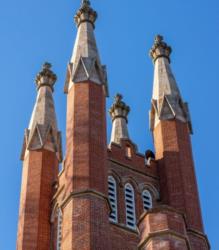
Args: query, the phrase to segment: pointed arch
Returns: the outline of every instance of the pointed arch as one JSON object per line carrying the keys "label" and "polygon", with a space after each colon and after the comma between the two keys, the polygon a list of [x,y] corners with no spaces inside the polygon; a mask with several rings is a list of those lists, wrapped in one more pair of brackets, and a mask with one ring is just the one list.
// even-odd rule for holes
{"label": "pointed arch", "polygon": [[115,180],[117,184],[117,185],[122,187],[123,185],[122,184],[122,180],[118,173],[116,173],[118,172],[113,169],[111,169],[108,171],[108,175],[113,177]]}
{"label": "pointed arch", "polygon": [[138,183],[135,179],[135,178],[132,177],[134,176],[127,176],[122,178],[122,184],[124,188],[126,184],[129,183],[131,185],[132,185],[133,188],[138,192],[140,192]]}
{"label": "pointed arch", "polygon": [[156,187],[153,187],[155,186],[149,183],[142,183],[140,184],[139,185],[139,189],[141,194],[142,194],[144,190],[148,190],[150,193],[152,197],[152,200],[158,200],[160,199],[160,195],[159,192]]}
{"label": "pointed arch", "polygon": [[150,210],[153,206],[153,202],[151,193],[146,189],[142,192],[142,195],[143,205],[144,211],[146,211]]}

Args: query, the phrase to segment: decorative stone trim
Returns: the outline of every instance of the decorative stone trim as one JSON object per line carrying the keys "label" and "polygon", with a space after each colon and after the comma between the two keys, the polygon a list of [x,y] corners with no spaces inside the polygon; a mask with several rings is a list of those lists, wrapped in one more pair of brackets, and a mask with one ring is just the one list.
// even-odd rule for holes
{"label": "decorative stone trim", "polygon": [[86,195],[91,195],[99,198],[107,202],[107,205],[109,209],[109,213],[111,213],[112,209],[111,210],[111,206],[108,198],[109,197],[104,194],[92,189],[85,189],[87,190],[83,190],[76,192],[71,192],[64,200],[60,205],[60,207],[64,208],[69,202],[72,198],[78,197]]}
{"label": "decorative stone trim", "polygon": [[65,186],[64,184],[63,186],[59,187],[57,191],[53,197],[52,200],[53,203],[55,199],[56,201],[56,199],[60,194],[63,190]]}
{"label": "decorative stone trim", "polygon": [[163,40],[163,36],[159,35],[158,34],[155,38],[153,47],[152,48],[150,51],[150,55],[151,57],[154,61],[154,62],[160,57],[166,57],[170,63],[170,59],[169,57],[172,51],[171,47],[166,44]]}
{"label": "decorative stone trim", "polygon": [[176,209],[166,205],[158,205],[160,206],[156,206],[149,210],[144,212],[140,217],[138,222],[137,225],[138,226],[142,221],[145,217],[145,216],[149,214],[153,214],[154,212],[154,214],[164,211],[168,211],[180,214],[183,218],[186,226],[186,217],[184,213]]}
{"label": "decorative stone trim", "polygon": [[128,227],[124,224],[112,222],[110,220],[110,224],[112,224],[112,225],[117,227],[127,232],[127,231],[131,233],[133,233],[137,235],[139,235],[138,229],[136,227],[136,230],[132,229]]}
{"label": "decorative stone trim", "polygon": [[207,235],[199,231],[194,229],[188,228],[187,231],[188,234],[192,234],[197,236],[197,237],[201,238],[206,241],[206,243],[209,249],[211,249],[210,243],[208,239]]}
{"label": "decorative stone trim", "polygon": [[162,236],[167,235],[172,236],[179,239],[179,240],[184,241],[186,242],[187,248],[188,250],[192,250],[191,246],[190,245],[189,241],[187,237],[175,232],[176,231],[169,230],[165,230],[163,231],[157,232],[149,234],[149,235],[142,243],[138,245],[138,250],[140,250],[152,240],[153,238]]}
{"label": "decorative stone trim", "polygon": [[97,12],[93,10],[90,6],[90,1],[86,0],[83,0],[80,8],[76,14],[74,18],[76,25],[77,23],[78,28],[82,22],[90,22],[93,26],[95,28],[94,24],[97,18]]}
{"label": "decorative stone trim", "polygon": [[51,69],[52,65],[50,63],[46,62],[45,62],[42,67],[42,71],[39,72],[36,77],[35,81],[38,89],[43,86],[49,86],[52,90],[53,92],[53,87],[57,79],[57,78],[56,74],[53,73]]}

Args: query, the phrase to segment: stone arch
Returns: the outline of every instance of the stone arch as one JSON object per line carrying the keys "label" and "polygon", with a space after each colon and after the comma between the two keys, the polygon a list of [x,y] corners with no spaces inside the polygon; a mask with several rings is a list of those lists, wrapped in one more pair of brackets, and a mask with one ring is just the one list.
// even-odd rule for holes
{"label": "stone arch", "polygon": [[118,173],[114,170],[113,171],[112,169],[108,171],[108,176],[110,176],[111,175],[115,180],[117,184],[117,185],[121,187],[122,185],[122,180]]}
{"label": "stone arch", "polygon": [[147,190],[151,193],[153,200],[158,201],[160,199],[160,195],[158,190],[156,189],[158,188],[153,187],[155,186],[149,183],[142,183],[138,185],[139,187],[140,194],[141,192],[142,194],[144,190]]}
{"label": "stone arch", "polygon": [[123,177],[122,180],[122,187],[125,187],[126,184],[129,183],[133,186],[134,190],[134,191],[139,192],[140,192],[138,184],[136,180],[131,176],[126,176],[128,177]]}

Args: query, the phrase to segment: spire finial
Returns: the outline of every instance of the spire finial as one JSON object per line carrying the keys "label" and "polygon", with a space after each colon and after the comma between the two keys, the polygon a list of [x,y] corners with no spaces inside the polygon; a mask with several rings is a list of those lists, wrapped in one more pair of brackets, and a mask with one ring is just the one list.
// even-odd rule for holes
{"label": "spire finial", "polygon": [[82,0],[82,6],[85,5],[90,6],[91,5],[89,0]]}
{"label": "spire finial", "polygon": [[114,98],[114,102],[112,106],[109,111],[110,114],[113,121],[117,118],[120,117],[124,118],[127,122],[128,121],[127,117],[130,111],[130,107],[125,104],[126,103],[122,101],[123,97],[121,94],[117,93],[115,97]]}
{"label": "spire finial", "polygon": [[155,62],[157,58],[162,57],[166,57],[170,63],[170,57],[169,57],[172,51],[171,47],[167,45],[164,41],[164,40],[163,36],[159,35],[158,34],[155,38],[153,47],[152,48],[150,51],[150,55],[151,57],[154,61]]}
{"label": "spire finial", "polygon": [[52,65],[50,63],[46,62],[45,62],[42,67],[42,69],[37,75],[35,81],[38,89],[43,86],[49,86],[53,91],[53,87],[57,79],[56,73],[55,75],[51,69]]}
{"label": "spire finial", "polygon": [[124,97],[120,94],[118,92],[114,98],[115,103],[117,103],[121,102],[121,101],[123,98]]}
{"label": "spire finial", "polygon": [[82,3],[80,8],[77,12],[74,18],[75,21],[78,27],[83,22],[90,22],[93,26],[94,28],[94,24],[97,18],[97,12],[95,11],[91,8],[91,4],[89,0],[82,0]]}

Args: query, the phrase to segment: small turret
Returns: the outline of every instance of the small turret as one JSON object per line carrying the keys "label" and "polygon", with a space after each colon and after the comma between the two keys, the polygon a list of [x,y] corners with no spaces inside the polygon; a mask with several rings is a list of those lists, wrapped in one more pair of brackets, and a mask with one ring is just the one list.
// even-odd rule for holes
{"label": "small turret", "polygon": [[110,115],[111,116],[113,125],[112,126],[111,143],[113,142],[119,144],[121,139],[129,139],[129,135],[127,125],[128,122],[128,118],[127,118],[130,111],[130,107],[125,104],[122,100],[122,95],[118,94],[117,94],[114,99],[114,102],[112,106],[109,111]]}

